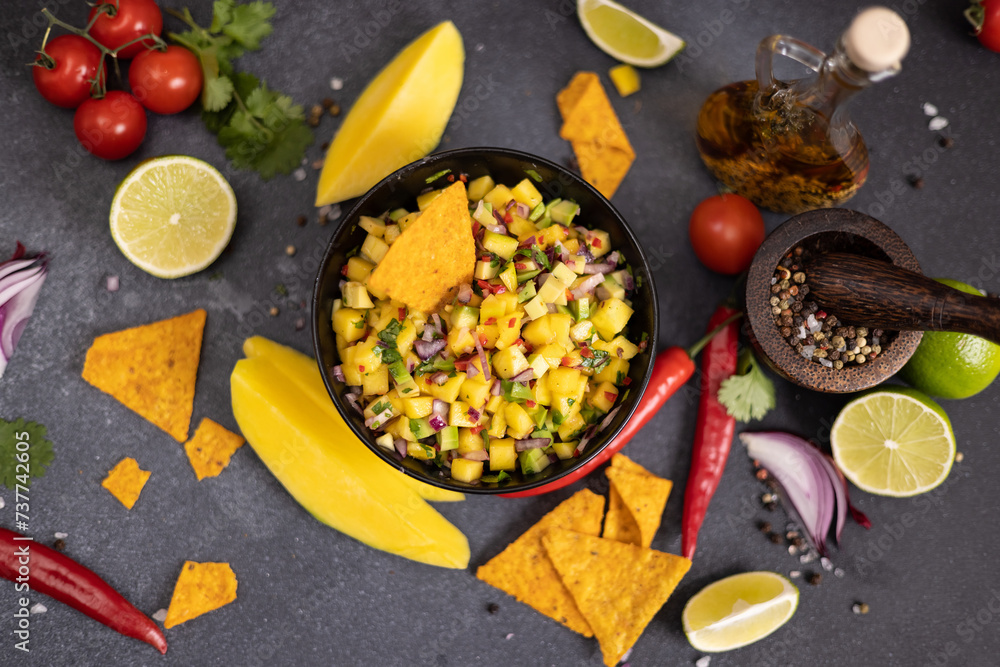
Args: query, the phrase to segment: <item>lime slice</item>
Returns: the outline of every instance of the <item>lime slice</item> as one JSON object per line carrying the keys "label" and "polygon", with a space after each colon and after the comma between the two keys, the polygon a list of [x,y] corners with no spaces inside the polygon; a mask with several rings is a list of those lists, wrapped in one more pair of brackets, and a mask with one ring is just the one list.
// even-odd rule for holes
{"label": "lime slice", "polygon": [[798,605],[799,591],[788,579],[775,573],[766,571],[755,571],[733,575],[710,584],[693,596],[687,603],[682,613],[682,622],[685,634],[693,647],[702,652],[722,652],[742,647],[764,638],[782,626],[792,617]]}
{"label": "lime slice", "polygon": [[859,488],[874,494],[898,497],[910,497],[937,487],[949,474],[956,451],[955,439],[949,419],[941,407],[927,396],[913,389],[893,387],[874,390],[853,400],[842,409],[831,429],[831,445],[834,458],[846,477]]}
{"label": "lime slice", "polygon": [[237,207],[234,191],[223,176],[212,166],[198,159],[182,156],[164,156],[146,161],[135,168],[120,184],[113,199],[110,215],[110,226],[113,239],[126,258],[142,270],[160,278],[176,278],[192,274],[209,266],[221,253],[231,238],[236,223]]}
{"label": "lime slice", "polygon": [[610,0],[577,0],[577,10],[580,21],[587,34],[596,45],[608,54],[621,61],[635,66],[654,67],[666,63],[686,46],[682,39],[617,3]]}

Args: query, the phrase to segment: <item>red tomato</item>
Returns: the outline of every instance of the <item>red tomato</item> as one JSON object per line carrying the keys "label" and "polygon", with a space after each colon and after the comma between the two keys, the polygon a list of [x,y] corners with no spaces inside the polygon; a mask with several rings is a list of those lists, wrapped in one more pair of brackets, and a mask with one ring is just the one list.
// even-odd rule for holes
{"label": "red tomato", "polygon": [[976,0],[966,12],[966,16],[976,29],[975,33],[983,46],[995,52],[1000,52],[1000,0]]}
{"label": "red tomato", "polygon": [[[93,18],[102,5],[111,5],[112,9],[108,10],[96,20],[90,30],[90,35],[101,44],[110,50],[114,50],[146,34],[160,35],[163,27],[162,13],[154,0],[98,0],[90,13],[89,18]],[[148,46],[154,46],[150,39],[130,45],[118,53],[119,59],[128,59],[134,57]]]}
{"label": "red tomato", "polygon": [[755,253],[765,237],[763,218],[756,206],[744,197],[732,193],[710,197],[699,204],[692,214],[689,226],[689,234],[693,248],[700,261],[711,270],[728,275],[738,274],[748,269]]}
{"label": "red tomato", "polygon": [[148,110],[161,114],[173,114],[182,111],[190,106],[201,92],[203,80],[202,70],[197,56],[184,47],[171,45],[164,51],[149,49],[135,57],[129,68],[128,78],[132,93]]}
{"label": "red tomato", "polygon": [[37,89],[46,100],[58,106],[66,108],[76,108],[85,100],[90,97],[91,84],[95,80],[102,55],[99,49],[85,38],[74,34],[59,35],[48,42],[44,48],[45,54],[53,61],[52,68],[45,64],[49,61],[39,54],[33,69],[33,78]]}
{"label": "red tomato", "polygon": [[78,107],[74,119],[74,128],[76,136],[84,148],[96,156],[109,160],[116,160],[126,157],[136,150],[141,143],[145,135],[147,123],[145,110],[133,96],[123,91],[109,91],[104,98],[87,100]]}

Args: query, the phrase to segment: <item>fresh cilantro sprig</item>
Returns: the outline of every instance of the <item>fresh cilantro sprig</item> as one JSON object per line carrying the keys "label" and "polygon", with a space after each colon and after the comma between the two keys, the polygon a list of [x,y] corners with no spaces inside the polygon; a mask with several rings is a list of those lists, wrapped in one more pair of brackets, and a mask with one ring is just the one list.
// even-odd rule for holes
{"label": "fresh cilantro sprig", "polygon": [[[11,422],[0,419],[0,482],[9,489],[14,489],[17,484],[26,487],[30,486],[31,479],[43,476],[54,458],[52,443],[45,438],[47,431],[46,427],[40,424],[19,419]],[[27,443],[27,449],[18,449],[18,443]]]}
{"label": "fresh cilantro sprig", "polygon": [[169,13],[181,19],[191,29],[180,33],[167,33],[170,39],[195,53],[201,65],[204,81],[201,99],[204,123],[217,137],[235,167],[256,170],[265,180],[279,173],[289,173],[300,164],[306,148],[313,140],[312,132],[306,127],[302,108],[289,97],[271,89],[251,74],[236,71],[232,61],[249,51],[259,50],[262,40],[273,32],[270,20],[276,11],[272,3],[257,1],[237,5],[236,0],[217,0],[213,4],[213,19],[208,29],[198,26],[187,7],[181,12],[167,9]]}
{"label": "fresh cilantro sprig", "polygon": [[775,407],[775,390],[772,381],[765,375],[753,353],[748,347],[741,353],[737,366],[737,372],[722,382],[717,395],[719,402],[724,406],[731,417],[743,422],[762,419],[767,412]]}

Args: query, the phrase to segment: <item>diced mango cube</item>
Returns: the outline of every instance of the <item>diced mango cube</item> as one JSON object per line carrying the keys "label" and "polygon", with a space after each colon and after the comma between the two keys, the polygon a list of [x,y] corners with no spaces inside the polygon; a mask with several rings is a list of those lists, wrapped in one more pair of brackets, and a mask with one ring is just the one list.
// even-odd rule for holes
{"label": "diced mango cube", "polygon": [[358,282],[347,281],[342,288],[343,304],[346,308],[361,309],[369,309],[374,307],[374,303],[372,302],[367,289],[364,285]]}
{"label": "diced mango cube", "polygon": [[529,210],[533,208],[542,201],[542,196],[538,191],[534,184],[529,180],[525,178],[516,185],[510,192],[515,200],[528,206]]}
{"label": "diced mango cube", "polygon": [[560,261],[552,268],[551,274],[555,278],[565,287],[569,287],[577,278],[577,274],[565,264]]}
{"label": "diced mango cube", "polygon": [[501,397],[500,400],[490,419],[490,423],[486,433],[492,438],[503,438],[506,433],[506,423],[505,409],[507,404]]}
{"label": "diced mango cube", "polygon": [[382,365],[371,371],[366,371],[362,378],[362,383],[363,395],[368,396],[385,394],[389,389],[389,381],[388,366]]}
{"label": "diced mango cube", "polygon": [[470,428],[478,425],[482,420],[482,414],[480,413],[479,417],[475,419],[470,414],[470,406],[463,401],[456,400],[449,405],[449,418],[448,420],[449,426],[468,427]]}
{"label": "diced mango cube", "polygon": [[502,470],[511,471],[516,468],[517,454],[514,439],[505,438],[503,439],[491,439],[489,446],[489,466],[491,471],[498,471]]}
{"label": "diced mango cube", "polygon": [[619,392],[616,386],[609,382],[602,382],[594,387],[587,395],[586,402],[599,410],[606,413],[610,411],[616,401]]}
{"label": "diced mango cube", "polygon": [[493,366],[498,376],[505,379],[509,379],[528,369],[529,365],[527,360],[521,351],[518,347],[509,347],[495,353],[493,357]]}
{"label": "diced mango cube", "polygon": [[541,297],[537,295],[526,303],[524,309],[527,316],[533,321],[541,318],[548,314],[548,309],[545,301]]}
{"label": "diced mango cube", "polygon": [[552,444],[554,452],[560,460],[566,460],[574,457],[578,441],[575,440],[571,441],[558,441]]}
{"label": "diced mango cube", "polygon": [[366,327],[364,312],[358,309],[346,308],[342,308],[333,313],[332,322],[332,326],[335,333],[349,343],[359,340],[364,336]]}
{"label": "diced mango cube", "polygon": [[[428,384],[428,391],[432,396],[448,403],[456,401],[462,385],[466,378],[466,373],[457,373],[455,377],[449,378],[443,385],[437,385],[433,383]],[[423,391],[423,386],[420,390]]]}
{"label": "diced mango cube", "polygon": [[421,211],[425,210],[431,202],[438,198],[443,193],[444,189],[443,188],[430,191],[417,196],[417,201],[418,209]]}
{"label": "diced mango cube", "polygon": [[556,368],[552,368],[548,375],[548,386],[550,391],[555,395],[577,396],[582,380],[584,384],[587,380],[582,375],[580,371],[572,368],[560,366]]}
{"label": "diced mango cube", "polygon": [[566,419],[559,427],[557,431],[560,439],[564,441],[569,441],[587,425],[582,416],[578,413]]}
{"label": "diced mango cube", "polygon": [[407,454],[408,456],[418,460],[432,460],[435,456],[435,451],[433,447],[416,442],[407,442]]}
{"label": "diced mango cube", "polygon": [[360,216],[358,225],[370,234],[376,237],[383,237],[386,227],[385,223],[381,219],[368,216]]}
{"label": "diced mango cube", "polygon": [[461,357],[475,349],[475,342],[473,338],[473,334],[467,329],[463,328],[453,328],[448,332],[447,339],[447,343],[450,350],[455,357]]}
{"label": "diced mango cube", "polygon": [[534,400],[540,405],[547,406],[551,404],[551,393],[548,387],[548,375],[546,374],[537,380],[534,387]]}
{"label": "diced mango cube", "polygon": [[469,182],[467,186],[467,196],[470,201],[475,202],[485,197],[495,186],[494,180],[488,175],[484,175]]}
{"label": "diced mango cube", "polygon": [[404,397],[402,400],[404,414],[409,418],[416,419],[426,417],[431,414],[432,411],[434,396],[417,396],[415,397]]}
{"label": "diced mango cube", "polygon": [[591,319],[600,336],[606,340],[611,340],[625,327],[634,310],[621,300],[614,298],[609,298],[600,303],[595,313],[592,314]]}
{"label": "diced mango cube", "polygon": [[491,383],[483,382],[483,376],[480,372],[475,378],[467,379],[462,383],[459,393],[460,399],[469,405],[481,411],[483,410],[490,396]]}
{"label": "diced mango cube", "polygon": [[593,344],[593,348],[607,351],[612,358],[618,358],[628,360],[634,357],[638,352],[638,346],[627,339],[623,336],[619,335],[607,342],[598,340]]}
{"label": "diced mango cube", "polygon": [[482,476],[484,462],[461,458],[452,459],[451,468],[451,477],[457,481],[469,483],[479,480]]}
{"label": "diced mango cube", "polygon": [[363,284],[367,279],[374,268],[374,264],[356,255],[348,259],[346,277],[350,281],[355,281]]}
{"label": "diced mango cube", "polygon": [[507,203],[513,199],[513,195],[510,189],[501,184],[495,186],[492,190],[483,197],[484,201],[490,204],[496,210],[503,214],[505,211]]}
{"label": "diced mango cube", "polygon": [[630,365],[628,361],[618,358],[614,355],[612,355],[608,364],[598,373],[594,376],[594,380],[598,382],[610,382],[616,385],[621,385],[627,377]]}
{"label": "diced mango cube", "polygon": [[485,444],[481,433],[473,433],[472,428],[459,428],[458,454],[462,455],[474,451],[480,451],[485,449]]}
{"label": "diced mango cube", "polygon": [[503,349],[514,344],[520,336],[521,330],[521,315],[504,315],[497,326],[499,329],[499,337],[495,344],[498,349]]}
{"label": "diced mango cube", "polygon": [[626,64],[622,64],[612,67],[609,71],[609,76],[618,92],[621,97],[626,97],[637,92],[640,88],[640,80],[638,71],[630,65]]}
{"label": "diced mango cube", "polygon": [[504,408],[504,413],[507,423],[507,435],[516,439],[522,439],[527,437],[535,428],[535,422],[520,403],[510,403]]}
{"label": "diced mango cube", "polygon": [[360,250],[361,255],[375,264],[381,262],[388,250],[389,246],[378,236],[372,234],[368,234],[365,239]]}

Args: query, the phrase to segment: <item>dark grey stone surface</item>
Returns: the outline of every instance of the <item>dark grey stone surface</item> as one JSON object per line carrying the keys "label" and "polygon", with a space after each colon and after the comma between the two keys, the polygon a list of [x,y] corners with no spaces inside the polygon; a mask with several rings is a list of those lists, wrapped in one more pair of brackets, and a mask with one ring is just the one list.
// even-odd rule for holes
{"label": "dark grey stone surface", "polygon": [[[316,225],[312,204],[318,172],[263,182],[252,173],[232,170],[194,111],[150,119],[148,137],[136,155],[111,164],[83,154],[74,139],[71,112],[52,107],[35,92],[26,66],[42,35],[31,23],[42,1],[6,3],[0,20],[3,144],[0,174],[0,249],[6,254],[17,239],[52,256],[51,272],[34,316],[0,385],[0,417],[34,419],[47,425],[57,459],[30,491],[30,533],[45,544],[66,531],[67,553],[94,569],[149,615],[166,605],[184,559],[229,561],[241,581],[236,603],[166,632],[171,647],[165,658],[49,599],[46,614],[31,617],[31,655],[13,650],[14,588],[0,585],[0,664],[75,665],[600,665],[599,647],[478,581],[471,572],[574,490],[522,501],[481,497],[439,507],[470,538],[470,572],[435,569],[375,551],[314,521],[278,484],[247,446],[220,477],[197,483],[179,444],[79,378],[85,351],[96,335],[202,308],[209,312],[192,422],[208,416],[233,429],[227,380],[248,330],[307,351],[312,341],[293,325],[304,313],[282,303],[279,317],[267,317],[276,283],[296,284],[290,300],[307,300],[314,263],[334,229]],[[854,501],[875,523],[869,532],[850,522],[832,560],[847,573],[839,579],[826,572],[818,588],[802,583],[800,608],[792,621],[764,642],[712,658],[712,665],[991,665],[1000,646],[997,508],[1000,501],[997,410],[1000,388],[995,385],[973,399],[945,403],[965,459],[937,491],[908,501],[854,493]],[[310,2],[282,1],[264,49],[238,62],[306,105],[332,95],[347,109],[373,75],[408,41],[442,19],[453,18],[466,41],[466,79],[442,147],[504,145],[565,161],[571,149],[560,137],[554,97],[578,69],[604,72],[615,63],[587,40],[569,2]],[[852,110],[872,153],[871,176],[851,206],[883,220],[910,244],[928,275],[956,277],[1000,292],[999,158],[1000,57],[979,47],[960,14],[965,2],[897,2],[914,34],[902,75],[860,95]],[[610,95],[639,156],[614,201],[644,241],[655,264],[662,316],[660,346],[693,342],[732,283],[703,269],[689,249],[685,225],[694,204],[716,191],[695,150],[692,133],[699,104],[716,86],[752,76],[752,53],[763,36],[782,31],[828,50],[861,4],[707,0],[696,3],[633,2],[636,9],[689,39],[687,58],[642,74],[643,90],[627,100]],[[121,257],[106,228],[113,189],[133,166],[147,157],[174,153],[194,155],[220,167],[237,192],[241,214],[230,248],[210,270],[170,283],[145,275]],[[708,582],[742,570],[812,571],[756,531],[759,519],[784,526],[785,514],[760,509],[760,487],[738,442],[702,531],[694,567],[634,648],[631,665],[690,665],[699,657],[680,632],[680,612],[686,600]],[[654,547],[678,552],[681,506],[696,412],[695,392],[677,394],[627,450],[636,461],[677,482]],[[824,439],[846,397],[816,394],[779,384],[779,407],[762,425]],[[153,474],[134,510],[127,512],[99,485],[106,471],[123,456],[133,456]],[[950,121],[954,148],[939,150],[920,105],[932,101]],[[86,8],[76,0],[54,0],[48,3],[63,19],[82,24]],[[326,117],[308,157],[315,161],[339,122]],[[4,489],[0,525],[13,527],[14,494]],[[197,19],[208,21],[210,2],[190,1]],[[924,189],[911,189],[905,176],[918,169]],[[104,290],[106,275],[121,277],[117,294]],[[851,614],[856,600],[871,605],[867,616]],[[343,77],[344,90],[331,93],[330,77]],[[311,215],[305,228],[294,225],[299,214]],[[767,214],[769,230],[784,218]]]}

